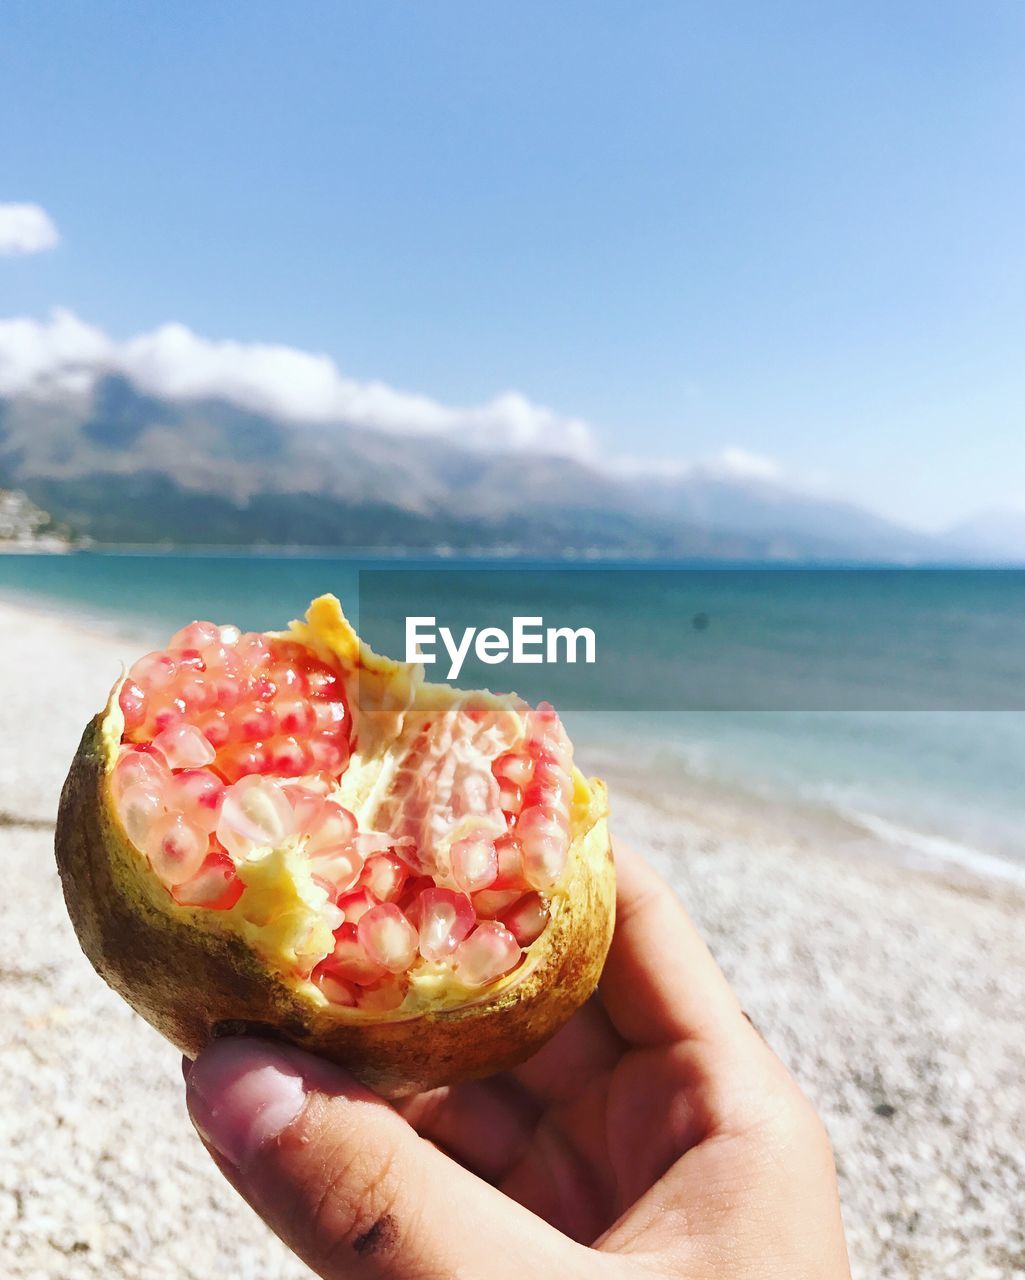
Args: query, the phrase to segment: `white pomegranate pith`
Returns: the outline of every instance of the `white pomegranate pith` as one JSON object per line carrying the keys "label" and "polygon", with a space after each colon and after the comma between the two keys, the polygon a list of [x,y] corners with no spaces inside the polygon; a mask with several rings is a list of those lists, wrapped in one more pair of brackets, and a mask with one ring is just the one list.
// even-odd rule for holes
{"label": "white pomegranate pith", "polygon": [[229,913],[251,889],[247,869],[271,850],[294,846],[323,902],[317,909],[333,951],[297,949],[293,978],[311,981],[331,1006],[374,1013],[400,1008],[413,975],[438,972],[473,993],[514,972],[551,919],[551,896],[567,865],[573,785],[572,748],[554,708],[511,700],[501,707],[463,695],[416,724],[360,821],[339,802],[342,781],[358,745],[341,671],[295,640],[196,621],[173,636],[166,651],[146,655],[133,665],[118,694],[125,727],[112,778],[112,795],[126,834],[178,905]]}

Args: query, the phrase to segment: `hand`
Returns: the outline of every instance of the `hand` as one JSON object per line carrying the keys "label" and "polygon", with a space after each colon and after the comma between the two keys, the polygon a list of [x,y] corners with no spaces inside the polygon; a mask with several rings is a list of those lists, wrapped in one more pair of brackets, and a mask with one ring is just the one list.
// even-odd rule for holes
{"label": "hand", "polygon": [[531,1061],[504,1075],[387,1104],[333,1066],[289,1047],[247,1039],[215,1041],[188,1070],[187,1096],[192,1120],[226,1177],[294,1251],[325,1279],[372,1276],[408,1280],[459,1276],[496,1280],[548,1277],[685,1277],[689,1280],[840,1280],[849,1275],[831,1150],[818,1117],[789,1074],[746,1019],[723,976],[668,887],[636,857],[620,851],[617,929],[598,994]]}

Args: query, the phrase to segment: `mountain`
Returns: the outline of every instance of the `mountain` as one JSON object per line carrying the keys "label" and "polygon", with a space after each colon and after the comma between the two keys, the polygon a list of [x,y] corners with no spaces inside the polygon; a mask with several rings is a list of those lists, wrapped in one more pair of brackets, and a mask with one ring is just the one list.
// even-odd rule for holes
{"label": "mountain", "polygon": [[565,551],[682,558],[928,561],[946,555],[941,544],[853,507],[797,493],[770,479],[728,475],[695,468],[682,474],[617,474],[612,463],[600,468],[567,457],[525,452],[487,453],[434,436],[398,435],[345,424],[293,423],[219,399],[170,400],[142,393],[126,376],[100,377],[89,390],[0,399],[0,485],[18,489],[76,535],[103,543],[331,546],[335,547],[482,550],[558,556]]}

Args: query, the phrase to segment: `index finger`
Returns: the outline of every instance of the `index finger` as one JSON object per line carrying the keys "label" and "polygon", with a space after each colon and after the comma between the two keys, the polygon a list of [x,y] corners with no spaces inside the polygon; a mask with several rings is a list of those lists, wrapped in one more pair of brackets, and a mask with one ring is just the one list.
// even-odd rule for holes
{"label": "index finger", "polygon": [[615,847],[617,879],[617,914],[615,932],[599,988],[609,1018],[622,1037],[636,1046],[655,1046],[696,1039],[715,1041],[753,1033],[731,988],[671,887],[634,852],[617,841]]}

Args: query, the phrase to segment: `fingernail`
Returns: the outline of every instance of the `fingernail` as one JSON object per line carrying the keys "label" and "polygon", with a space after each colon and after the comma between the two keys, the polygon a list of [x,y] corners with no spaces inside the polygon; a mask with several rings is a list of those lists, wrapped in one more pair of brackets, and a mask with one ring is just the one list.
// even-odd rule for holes
{"label": "fingernail", "polygon": [[276,1139],[299,1114],[306,1096],[306,1085],[300,1072],[280,1049],[263,1041],[235,1038],[214,1042],[193,1064],[187,1080],[186,1095],[190,1116],[199,1134],[224,1159],[237,1168],[243,1168],[262,1147]]}

